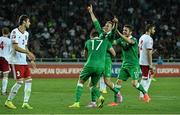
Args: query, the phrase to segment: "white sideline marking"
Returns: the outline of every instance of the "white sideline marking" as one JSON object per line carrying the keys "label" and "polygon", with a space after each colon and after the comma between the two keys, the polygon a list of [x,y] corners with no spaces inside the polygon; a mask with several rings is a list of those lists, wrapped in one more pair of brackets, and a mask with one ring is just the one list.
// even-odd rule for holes
{"label": "white sideline marking", "polygon": [[176,96],[152,96],[153,98],[163,100],[175,100],[179,98]]}

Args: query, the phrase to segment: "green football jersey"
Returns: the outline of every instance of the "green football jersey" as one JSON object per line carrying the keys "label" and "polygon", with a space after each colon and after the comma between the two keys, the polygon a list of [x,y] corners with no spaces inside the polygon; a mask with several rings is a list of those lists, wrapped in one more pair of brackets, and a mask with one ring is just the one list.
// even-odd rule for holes
{"label": "green football jersey", "polygon": [[95,28],[99,34],[100,39],[102,39],[106,38],[110,40],[114,38],[115,29],[113,29],[107,33],[104,33],[104,32],[101,26],[100,25],[99,21],[97,20],[93,22],[95,27]]}
{"label": "green football jersey", "polygon": [[130,40],[131,39],[135,42],[134,44],[130,44],[125,41],[121,38],[120,37],[117,41],[116,39],[117,44],[121,46],[122,48],[122,55],[121,55],[123,62],[122,61],[122,66],[139,66],[138,51],[138,46],[137,39],[135,37],[131,36]]}
{"label": "green football jersey", "polygon": [[[106,38],[107,39],[112,43],[114,38],[115,38],[115,29],[113,29],[106,34],[104,33],[102,27],[100,25],[99,21],[97,20],[93,22],[95,27],[99,34],[99,37],[102,39]],[[107,58],[111,58],[111,53],[109,52],[107,52],[106,56]]]}
{"label": "green football jersey", "polygon": [[104,68],[105,66],[105,56],[107,52],[107,50],[111,48],[112,46],[112,45],[109,41],[108,39],[99,39],[99,37],[95,37],[95,38],[87,40],[85,44],[85,48],[88,52],[88,58],[86,64],[85,62],[85,66],[90,67],[97,67]]}

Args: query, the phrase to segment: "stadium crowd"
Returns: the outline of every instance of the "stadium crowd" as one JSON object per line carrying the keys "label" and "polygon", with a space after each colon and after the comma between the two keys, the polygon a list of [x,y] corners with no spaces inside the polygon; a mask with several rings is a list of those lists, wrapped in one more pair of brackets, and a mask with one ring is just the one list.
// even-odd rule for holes
{"label": "stadium crowd", "polygon": [[[31,28],[29,29],[30,35],[30,43],[29,49],[35,53],[36,57],[41,58],[81,58],[85,42],[88,38],[90,31],[93,27],[90,17],[85,7],[89,4],[89,0],[25,0],[2,0],[0,7],[0,28],[6,26],[11,29],[15,27],[18,17],[22,14],[28,14],[31,18]],[[180,15],[178,15],[179,8],[180,4],[180,0],[150,0],[152,1],[144,0],[94,0],[90,2],[94,5],[96,15],[100,21],[101,25],[104,25],[105,21],[112,19],[115,14],[119,20],[119,29],[121,30],[122,25],[127,23],[133,25],[134,29],[133,35],[138,38],[143,34],[144,30],[145,24],[152,22],[156,24],[156,34],[153,36],[154,40],[154,47],[157,51],[153,57],[157,59],[160,55],[164,60],[164,58],[169,59],[180,58]],[[117,57],[120,57],[120,53],[119,47],[114,46],[117,53]]]}

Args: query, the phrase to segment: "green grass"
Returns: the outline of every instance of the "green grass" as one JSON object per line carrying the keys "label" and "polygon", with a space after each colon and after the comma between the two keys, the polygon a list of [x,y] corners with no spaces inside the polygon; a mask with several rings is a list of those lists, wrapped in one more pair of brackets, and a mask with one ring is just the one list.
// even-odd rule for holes
{"label": "green grass", "polygon": [[[105,105],[102,109],[94,108],[87,108],[85,107],[90,100],[89,90],[85,85],[83,94],[81,100],[81,108],[68,108],[68,105],[73,104],[76,84],[77,84],[77,79],[33,79],[32,95],[30,100],[30,104],[35,108],[32,110],[25,110],[21,108],[23,100],[23,86],[19,91],[16,97],[13,102],[17,106],[17,110],[12,110],[4,107],[4,103],[7,97],[0,95],[0,114],[164,114],[162,113],[171,114],[176,114],[180,113],[180,87],[179,82],[180,84],[180,78],[157,78],[157,82],[152,82],[152,86],[149,93],[151,96],[152,100],[150,103],[146,103],[139,101],[138,96],[138,91],[131,86],[130,81],[124,82],[121,92],[122,92],[124,99],[123,103],[121,105],[114,107],[108,107],[107,104],[113,100],[113,94],[109,89],[107,94],[104,94],[105,98]],[[11,87],[14,83],[14,80],[10,80],[8,89],[9,91]],[[115,79],[112,80],[115,81]]]}

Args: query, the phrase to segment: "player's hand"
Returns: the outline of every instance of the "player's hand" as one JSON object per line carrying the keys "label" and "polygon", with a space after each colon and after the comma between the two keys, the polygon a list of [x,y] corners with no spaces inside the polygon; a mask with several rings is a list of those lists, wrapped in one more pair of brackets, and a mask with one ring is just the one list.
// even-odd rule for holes
{"label": "player's hand", "polygon": [[35,69],[36,69],[36,63],[33,61],[31,61],[32,68]]}
{"label": "player's hand", "polygon": [[29,51],[28,50],[27,56],[29,59],[30,60],[35,61],[35,55]]}
{"label": "player's hand", "polygon": [[118,20],[115,15],[112,21],[115,23],[118,23]]}
{"label": "player's hand", "polygon": [[153,65],[149,65],[149,69],[152,70],[153,70],[154,66],[153,68]]}
{"label": "player's hand", "polygon": [[89,8],[87,8],[90,14],[91,13],[93,12],[92,4],[89,4],[91,5],[87,7]]}

